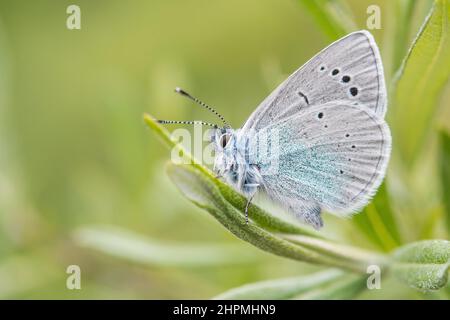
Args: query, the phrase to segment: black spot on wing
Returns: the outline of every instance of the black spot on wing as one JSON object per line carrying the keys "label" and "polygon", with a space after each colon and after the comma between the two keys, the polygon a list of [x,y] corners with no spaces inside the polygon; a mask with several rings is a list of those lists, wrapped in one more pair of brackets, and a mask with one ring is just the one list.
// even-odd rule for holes
{"label": "black spot on wing", "polygon": [[358,88],[354,87],[351,87],[349,91],[352,96],[356,96],[358,93]]}

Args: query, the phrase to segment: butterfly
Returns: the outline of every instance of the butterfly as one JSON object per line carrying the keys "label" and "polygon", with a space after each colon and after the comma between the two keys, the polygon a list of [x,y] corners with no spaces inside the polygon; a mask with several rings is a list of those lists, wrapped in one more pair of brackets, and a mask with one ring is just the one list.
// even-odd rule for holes
{"label": "butterfly", "polygon": [[[224,118],[212,108],[180,89],[175,90],[215,113],[224,123],[224,127],[200,122],[214,127],[211,142],[215,152],[214,171],[248,199],[245,212],[248,223],[248,209],[254,196],[259,192],[266,194],[269,198],[302,221],[318,229],[324,225],[321,215],[323,211],[342,217],[347,217],[361,210],[375,194],[384,177],[390,156],[391,136],[389,128],[384,119],[387,107],[387,96],[382,63],[379,51],[373,36],[366,30],[351,33],[328,46],[297,70],[275,89],[253,112],[241,129],[234,130],[225,122]],[[193,121],[175,121],[159,120],[160,123],[196,123]]]}

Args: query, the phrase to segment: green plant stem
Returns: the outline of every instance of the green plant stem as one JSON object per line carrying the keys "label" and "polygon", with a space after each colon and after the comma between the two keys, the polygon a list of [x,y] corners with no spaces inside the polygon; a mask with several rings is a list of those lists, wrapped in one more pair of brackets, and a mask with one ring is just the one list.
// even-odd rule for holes
{"label": "green plant stem", "polygon": [[375,264],[382,267],[388,264],[389,260],[386,256],[357,248],[351,246],[334,243],[320,239],[318,239],[297,235],[279,235],[283,238],[318,252],[326,253],[330,257],[343,260],[350,264],[360,266],[361,269],[365,269],[369,265]]}

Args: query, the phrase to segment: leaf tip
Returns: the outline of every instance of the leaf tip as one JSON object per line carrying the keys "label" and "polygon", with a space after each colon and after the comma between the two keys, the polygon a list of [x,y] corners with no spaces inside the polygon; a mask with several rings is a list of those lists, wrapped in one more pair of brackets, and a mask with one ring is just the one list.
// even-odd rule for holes
{"label": "leaf tip", "polygon": [[144,123],[145,123],[149,126],[151,126],[156,123],[156,119],[152,117],[149,113],[144,113],[143,116]]}

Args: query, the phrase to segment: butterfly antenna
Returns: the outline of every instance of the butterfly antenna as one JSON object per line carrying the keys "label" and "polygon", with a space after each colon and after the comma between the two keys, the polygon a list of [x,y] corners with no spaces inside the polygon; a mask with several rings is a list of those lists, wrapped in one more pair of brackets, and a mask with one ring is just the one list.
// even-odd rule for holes
{"label": "butterfly antenna", "polygon": [[169,120],[157,120],[158,123],[163,124],[187,124],[191,125],[198,124],[212,127],[217,129],[219,127],[215,124],[201,121],[187,121]]}
{"label": "butterfly antenna", "polygon": [[179,93],[179,94],[188,98],[196,103],[201,106],[213,113],[224,123],[225,127],[230,127],[226,121],[225,121],[224,117],[220,114],[214,109],[198,99],[194,97],[182,89],[178,87],[176,89],[175,87],[175,92]]}

